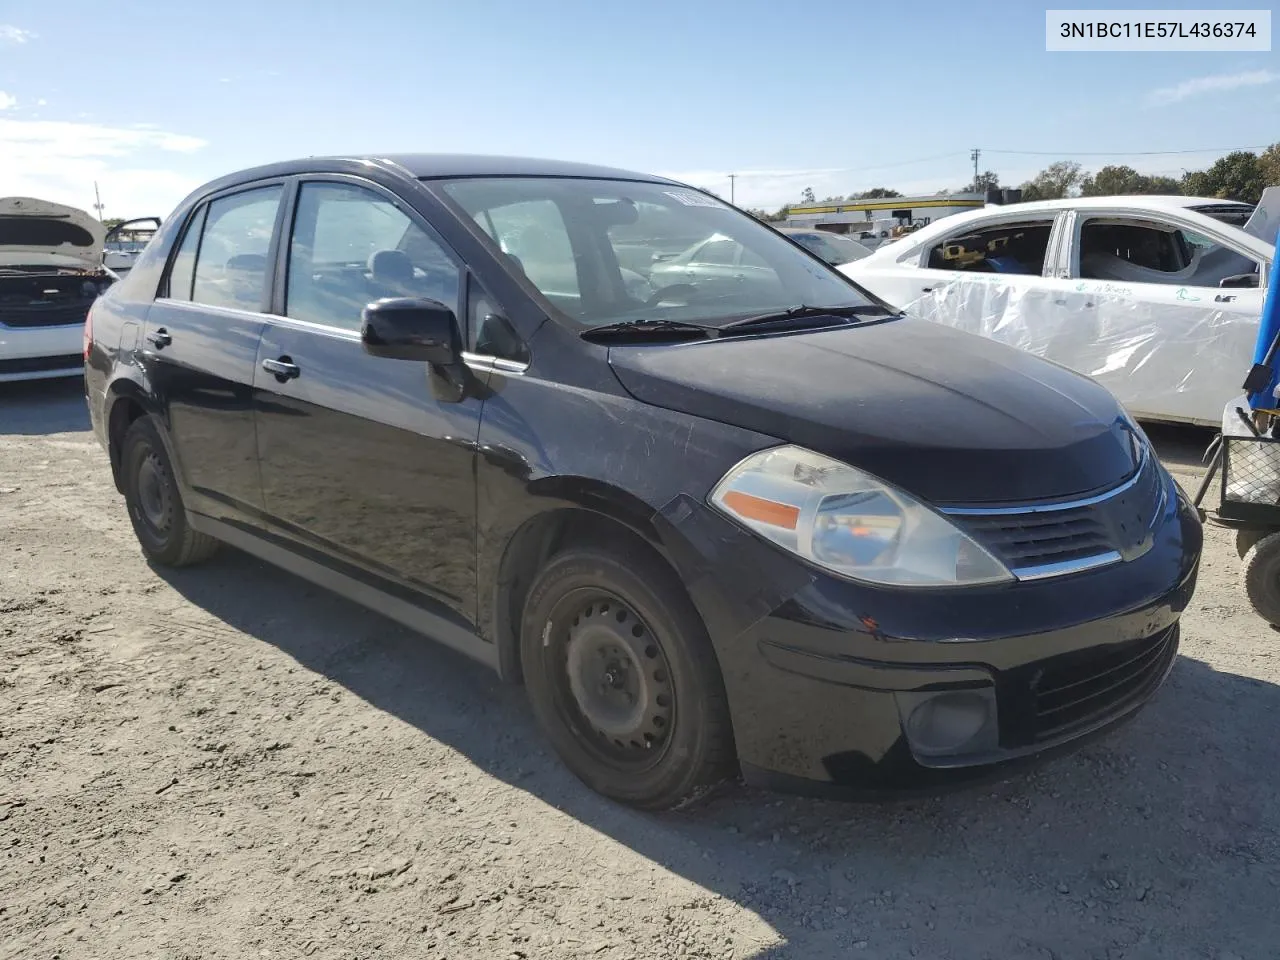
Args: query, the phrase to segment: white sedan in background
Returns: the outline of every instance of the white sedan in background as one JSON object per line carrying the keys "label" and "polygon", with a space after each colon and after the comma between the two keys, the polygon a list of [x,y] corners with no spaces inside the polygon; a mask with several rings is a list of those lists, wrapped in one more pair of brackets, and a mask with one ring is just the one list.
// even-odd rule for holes
{"label": "white sedan in background", "polygon": [[1071,199],[993,206],[944,218],[839,269],[872,293],[910,315],[944,323],[1024,349],[1095,378],[1114,393],[1137,419],[1220,426],[1224,405],[1237,396],[1251,364],[1280,210],[1280,190],[1271,188],[1259,206],[1209,198],[1134,196]]}
{"label": "white sedan in background", "polygon": [[118,278],[103,262],[104,225],[82,210],[33,198],[13,197],[0,199],[0,382],[83,375],[84,326],[88,312],[97,297]]}

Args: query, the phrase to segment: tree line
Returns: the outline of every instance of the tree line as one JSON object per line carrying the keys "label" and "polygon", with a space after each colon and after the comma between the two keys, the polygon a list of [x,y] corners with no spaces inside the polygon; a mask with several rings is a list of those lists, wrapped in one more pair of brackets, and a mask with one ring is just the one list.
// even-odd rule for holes
{"label": "tree line", "polygon": [[[1238,151],[1227,154],[1203,170],[1187,171],[1180,177],[1142,174],[1129,165],[1106,165],[1091,174],[1077,162],[1066,160],[1054,162],[1020,185],[1023,201],[1054,199],[1072,196],[1098,196],[1151,194],[1198,196],[1257,203],[1266,186],[1280,186],[1280,143],[1275,143],[1260,153]],[[823,198],[823,204],[901,197],[900,192],[883,186],[858,193]],[[989,169],[957,191],[941,190],[938,195],[956,192],[984,192],[1002,187],[998,173]],[[763,219],[777,221],[785,219],[790,209],[788,205],[772,213],[761,210],[748,211]],[[818,202],[811,187],[802,192],[802,205]]]}

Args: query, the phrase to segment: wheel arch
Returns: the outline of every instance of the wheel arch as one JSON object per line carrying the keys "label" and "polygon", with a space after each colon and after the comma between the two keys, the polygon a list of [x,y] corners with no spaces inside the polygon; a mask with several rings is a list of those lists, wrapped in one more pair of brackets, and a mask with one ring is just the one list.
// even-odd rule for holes
{"label": "wheel arch", "polygon": [[[498,649],[499,669],[503,679],[517,683],[523,682],[519,649],[519,624],[528,591],[538,570],[553,556],[572,544],[621,545],[624,550],[646,551],[670,569],[684,587],[686,581],[669,542],[672,533],[656,522],[657,510],[628,491],[599,480],[562,476],[542,479],[529,485],[535,509],[508,526],[509,534],[498,538],[501,547],[494,549],[486,568],[492,571],[489,599],[489,632]],[[699,606],[685,588],[695,609]]]}
{"label": "wheel arch", "polygon": [[[118,491],[123,492],[120,469],[123,440],[130,425],[140,417],[149,414],[158,414],[158,407],[142,387],[131,379],[119,378],[108,387],[104,408],[108,452],[113,480]],[[172,460],[172,448],[166,431],[162,429],[160,433]]]}

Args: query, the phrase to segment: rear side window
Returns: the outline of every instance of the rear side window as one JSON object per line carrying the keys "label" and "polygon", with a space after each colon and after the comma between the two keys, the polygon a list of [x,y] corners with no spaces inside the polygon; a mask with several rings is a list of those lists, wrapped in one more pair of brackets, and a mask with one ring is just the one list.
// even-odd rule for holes
{"label": "rear side window", "polygon": [[410,297],[436,300],[458,312],[460,271],[438,240],[415,222],[389,199],[374,191],[348,184],[315,182],[302,184],[291,237],[286,292],[286,315],[303,321],[358,331],[364,306],[381,298]]}
{"label": "rear side window", "polygon": [[929,268],[984,273],[1033,275],[1038,276],[1042,274],[1053,223],[1052,219],[1041,221],[1008,223],[995,226],[979,227],[951,236],[930,250],[926,261]]}
{"label": "rear side window", "polygon": [[203,304],[257,312],[263,309],[267,294],[268,254],[283,188],[279,184],[242,192],[215,200],[209,204],[195,266],[191,300]]}
{"label": "rear side window", "polygon": [[719,239],[703,244],[692,258],[691,262],[709,265],[733,265],[736,256],[741,245],[729,239]]}
{"label": "rear side window", "polygon": [[170,271],[167,295],[171,299],[189,301],[191,298],[197,252],[208,206],[202,206],[191,219],[175,257]]}

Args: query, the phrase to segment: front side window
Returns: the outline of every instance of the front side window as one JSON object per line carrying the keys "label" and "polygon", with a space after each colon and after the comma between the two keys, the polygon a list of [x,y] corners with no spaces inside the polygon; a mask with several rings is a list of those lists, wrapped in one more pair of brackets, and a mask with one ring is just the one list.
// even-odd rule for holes
{"label": "front side window", "polygon": [[286,315],[300,320],[351,330],[359,330],[363,308],[375,300],[391,297],[413,297],[438,301],[458,312],[459,270],[437,239],[421,227],[389,199],[375,191],[349,184],[317,182],[301,185],[290,243],[286,288]]}
{"label": "front side window", "polygon": [[1217,286],[1230,276],[1236,285],[1255,287],[1261,274],[1259,264],[1207,236],[1159,221],[1128,218],[1094,217],[1083,221],[1080,228],[1077,260],[1079,277],[1085,279],[1184,286]]}
{"label": "front side window", "polygon": [[1040,276],[1043,271],[1053,220],[1015,222],[989,226],[976,226],[950,236],[929,250],[927,260],[928,268],[970,272],[1027,275]]}
{"label": "front side window", "polygon": [[442,191],[485,231],[500,249],[559,311],[582,324],[597,325],[635,319],[665,319],[711,325],[797,306],[846,307],[870,304],[854,283],[803,253],[763,224],[704,193],[666,184],[595,179],[510,177],[444,181]]}
{"label": "front side window", "polygon": [[279,184],[249,190],[213,200],[208,206],[194,272],[194,281],[191,300],[202,304],[257,312],[264,308],[267,293],[268,255],[283,187]]}

